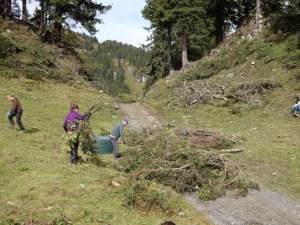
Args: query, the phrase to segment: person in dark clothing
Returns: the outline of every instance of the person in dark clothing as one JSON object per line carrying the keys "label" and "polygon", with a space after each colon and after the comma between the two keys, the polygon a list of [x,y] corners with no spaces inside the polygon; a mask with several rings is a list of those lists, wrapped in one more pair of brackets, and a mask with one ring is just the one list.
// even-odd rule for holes
{"label": "person in dark clothing", "polygon": [[12,107],[10,111],[9,113],[8,111],[8,119],[10,123],[10,127],[13,128],[14,128],[14,122],[13,117],[17,116],[16,117],[16,123],[17,123],[19,127],[21,132],[25,132],[25,129],[21,121],[21,117],[22,117],[23,110],[19,101],[16,97],[12,95],[8,95],[7,98],[7,100],[12,102]]}
{"label": "person in dark clothing", "polygon": [[110,139],[112,143],[113,149],[114,158],[117,159],[121,156],[118,154],[119,148],[118,138],[121,137],[123,141],[123,144],[125,144],[124,132],[124,128],[127,124],[128,126],[128,119],[123,119],[121,122],[116,125],[115,126],[112,131],[110,135]]}
{"label": "person in dark clothing", "polygon": [[[63,124],[63,127],[67,135],[72,135],[77,129],[79,124],[79,120],[83,120],[88,114],[82,115],[78,113],[79,108],[77,104],[75,103],[71,103],[71,109],[69,113],[67,114]],[[70,162],[71,164],[75,164],[77,161],[81,159],[81,158],[78,154],[79,139],[78,138],[79,134],[77,134],[76,138],[74,138],[71,144],[70,158]]]}

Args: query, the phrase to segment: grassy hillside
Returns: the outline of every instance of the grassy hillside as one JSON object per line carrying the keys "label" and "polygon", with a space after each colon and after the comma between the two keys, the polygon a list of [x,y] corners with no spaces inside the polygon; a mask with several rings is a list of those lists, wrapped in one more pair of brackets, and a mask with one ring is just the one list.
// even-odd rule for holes
{"label": "grassy hillside", "polygon": [[300,200],[300,182],[299,178],[300,166],[300,159],[298,130],[300,122],[298,118],[294,118],[289,115],[290,110],[294,103],[293,96],[300,94],[299,74],[300,70],[300,53],[298,41],[294,35],[289,37],[271,34],[265,34],[264,38],[249,41],[245,39],[246,35],[241,34],[231,37],[221,46],[217,50],[216,54],[208,56],[197,62],[194,68],[190,68],[188,72],[167,77],[157,82],[147,94],[144,101],[155,112],[167,118],[169,124],[188,129],[197,129],[220,132],[229,135],[233,135],[238,140],[234,147],[244,149],[242,153],[227,155],[232,159],[240,163],[245,173],[256,181],[263,187],[287,194]]}
{"label": "grassy hillside", "polygon": [[[10,21],[4,21],[1,27],[1,38],[6,41],[7,46],[12,48],[8,54],[5,48],[1,48],[0,75],[1,112],[0,125],[0,224],[90,224],[158,225],[169,219],[179,224],[209,224],[203,216],[172,190],[155,184],[155,189],[149,191],[150,195],[160,193],[164,200],[172,204],[172,214],[162,210],[141,210],[125,206],[126,199],[130,194],[128,175],[121,171],[118,163],[114,161],[112,155],[95,155],[89,158],[79,150],[79,154],[83,156],[85,162],[70,167],[68,161],[69,154],[62,150],[64,132],[62,126],[65,115],[69,112],[70,102],[78,102],[82,114],[98,98],[99,103],[104,103],[100,111],[93,115],[91,122],[94,135],[101,135],[108,134],[114,125],[122,119],[121,112],[114,109],[114,102],[111,98],[96,90],[85,81],[83,74],[77,74],[86,66],[76,56],[55,46],[40,42],[34,32],[22,25]],[[9,129],[6,112],[11,108],[11,103],[6,100],[7,94],[15,94],[21,102],[24,109],[22,120],[27,132],[22,134],[16,129]],[[120,151],[124,151],[126,146],[122,145]]]}

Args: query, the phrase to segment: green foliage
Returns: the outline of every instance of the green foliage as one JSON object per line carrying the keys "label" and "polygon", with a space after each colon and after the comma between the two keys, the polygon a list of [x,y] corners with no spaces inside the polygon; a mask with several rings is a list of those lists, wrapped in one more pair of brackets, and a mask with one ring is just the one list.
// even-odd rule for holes
{"label": "green foliage", "polygon": [[146,212],[151,212],[159,210],[163,210],[163,212],[167,212],[171,208],[168,201],[169,196],[164,186],[156,184],[156,183],[141,179],[133,183],[129,184],[125,189],[124,196],[125,194],[124,204],[126,207],[133,208]]}
{"label": "green foliage", "polygon": [[18,73],[14,70],[12,70],[4,68],[2,70],[0,66],[0,76],[8,79],[13,78],[14,78],[18,77]]}
{"label": "green foliage", "polygon": [[[239,180],[244,178],[236,165],[222,155],[211,150],[216,149],[227,148],[232,146],[232,141],[226,140],[220,136],[220,140],[212,140],[209,133],[194,131],[184,132],[180,131],[175,137],[172,133],[162,130],[154,132],[149,138],[140,137],[138,141],[128,143],[134,147],[127,151],[125,156],[120,162],[125,172],[130,173],[133,180],[131,184],[145,179],[151,182],[156,182],[170,187],[179,193],[190,192],[196,192],[206,200],[210,199],[214,199],[221,196],[225,193],[227,188],[227,183],[235,183]],[[132,205],[136,199],[131,200],[132,196],[134,196],[134,192],[130,191],[130,196],[130,201]],[[215,138],[218,134],[211,134]],[[249,188],[241,185],[240,188]],[[144,185],[142,190],[146,190]],[[209,151],[202,149],[210,149]],[[135,138],[130,139],[135,141]]]}
{"label": "green foliage", "polygon": [[149,50],[148,52],[144,47],[135,47],[131,45],[122,43],[115,41],[108,40],[103,42],[99,45],[99,53],[105,55],[109,54],[112,59],[116,59],[124,61],[122,62],[128,61],[130,65],[132,65],[136,67],[137,68],[145,68],[149,60],[150,54]]}
{"label": "green foliage", "polygon": [[2,35],[0,35],[0,44],[1,42],[0,49],[0,59],[4,59],[8,56],[10,52],[9,50],[11,47],[11,43],[9,39]]}
{"label": "green foliage", "polygon": [[151,86],[155,83],[156,79],[154,76],[150,76],[146,81],[144,88],[144,94],[145,94],[149,91]]}
{"label": "green foliage", "polygon": [[31,69],[27,69],[25,72],[26,76],[26,78],[34,80],[40,80],[43,78],[41,77],[46,77],[46,75],[45,71],[39,68],[29,68]]}
{"label": "green foliage", "polygon": [[186,79],[186,81],[191,81],[195,80],[206,79],[215,75],[219,72],[224,69],[228,69],[232,66],[231,62],[232,63],[228,58],[229,57],[218,57],[218,58],[210,60],[211,61],[202,61],[198,64],[197,65],[196,70],[192,70],[187,73],[186,77],[185,77],[181,79]]}
{"label": "green foliage", "polygon": [[120,94],[119,93],[118,98],[120,98],[121,102],[126,103],[132,103],[137,101],[137,98],[135,96],[128,94]]}
{"label": "green foliage", "polygon": [[290,13],[292,14],[286,13],[277,13],[272,16],[269,20],[272,32],[277,33],[279,32],[282,33],[290,35],[291,34],[295,34],[300,28],[299,22],[298,22],[300,19],[300,13],[298,10],[298,13]]}
{"label": "green foliage", "polygon": [[79,41],[78,34],[74,32],[70,31],[69,32],[65,32],[62,37],[62,42],[67,46],[69,47],[67,48],[75,48],[79,46]]}
{"label": "green foliage", "polygon": [[86,58],[92,62],[93,68],[93,76],[90,78],[97,88],[104,91],[108,94],[113,96],[117,96],[121,94],[130,94],[130,89],[128,85],[125,80],[125,68],[130,67],[134,67],[135,69],[133,73],[131,69],[129,76],[135,77],[136,76],[140,77],[146,76],[147,72],[146,65],[149,59],[149,52],[144,49],[135,47],[131,45],[124,44],[114,41],[106,41],[100,44],[98,43],[97,39],[81,34],[80,37],[80,47],[83,51],[82,52],[86,57]]}
{"label": "green foliage", "polygon": [[78,138],[79,138],[78,132],[73,132],[70,134],[64,134],[63,139],[64,142],[62,146],[62,150],[66,152],[66,153],[70,153],[72,149],[79,140]]}
{"label": "green foliage", "polygon": [[[76,23],[80,23],[90,34],[94,35],[97,31],[95,27],[97,23],[102,23],[101,19],[95,17],[99,14],[102,14],[110,10],[111,6],[105,6],[101,4],[103,3],[98,3],[94,1],[76,1],[74,2],[69,0],[63,1],[54,0],[47,3],[47,11],[42,13],[46,14],[40,16],[50,15],[52,16],[48,18],[50,26],[48,28],[52,36],[48,38],[57,42],[62,40],[63,26],[70,27],[69,20],[75,21]],[[76,27],[76,24],[72,24],[72,26]],[[45,27],[48,24],[44,24]]]}

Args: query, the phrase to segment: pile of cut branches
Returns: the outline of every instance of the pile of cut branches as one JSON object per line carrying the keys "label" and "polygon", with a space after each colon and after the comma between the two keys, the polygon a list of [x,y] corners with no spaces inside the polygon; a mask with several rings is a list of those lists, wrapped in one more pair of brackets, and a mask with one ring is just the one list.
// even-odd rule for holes
{"label": "pile of cut branches", "polygon": [[237,102],[242,102],[246,104],[247,104],[248,108],[251,108],[257,106],[261,107],[263,103],[262,96],[272,89],[277,88],[281,86],[281,84],[273,80],[269,79],[262,79],[252,82],[242,83],[238,85],[232,89],[230,91],[227,95],[227,97]]}
{"label": "pile of cut branches", "polygon": [[210,132],[202,130],[192,130],[192,131],[180,129],[173,129],[176,134],[176,135],[182,138],[187,139],[192,146],[196,148],[207,149],[222,149],[230,147],[236,142],[235,138],[230,137],[220,133],[214,132]]}
{"label": "pile of cut branches", "polygon": [[[210,151],[202,149],[200,147],[193,144],[187,139],[173,132],[171,136],[169,131],[159,130],[155,135],[150,138],[145,138],[136,145],[131,147],[125,153],[123,158],[120,162],[125,172],[130,173],[133,180],[137,180],[144,179],[156,182],[170,187],[180,193],[189,192],[197,192],[200,198],[207,200],[211,199],[215,199],[225,194],[227,189],[237,188],[243,193],[247,193],[248,189],[258,189],[258,185],[246,179],[239,165],[230,160],[218,150],[214,150],[213,145]],[[137,134],[133,139],[139,138]]]}
{"label": "pile of cut branches", "polygon": [[169,105],[178,106],[185,106],[194,104],[199,103],[205,104],[209,104],[215,99],[221,99],[225,100],[224,94],[225,92],[225,86],[216,84],[210,82],[206,82],[201,80],[199,80],[195,81],[189,82],[176,88],[175,89],[175,90],[171,92],[169,99]]}

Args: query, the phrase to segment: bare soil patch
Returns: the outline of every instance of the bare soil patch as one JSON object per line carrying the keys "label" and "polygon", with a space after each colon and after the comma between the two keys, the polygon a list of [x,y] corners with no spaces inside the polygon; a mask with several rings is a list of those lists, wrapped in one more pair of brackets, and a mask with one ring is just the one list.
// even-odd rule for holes
{"label": "bare soil patch", "polygon": [[[300,203],[282,194],[263,189],[259,191],[254,190],[249,192],[246,197],[236,197],[238,193],[228,193],[227,196],[220,198],[214,201],[203,201],[193,194],[186,194],[185,197],[192,205],[200,211],[216,225],[230,225],[228,224],[237,225],[296,225],[300,224]],[[144,129],[154,129],[161,125],[161,122],[153,115],[140,103],[134,103],[132,104],[120,104],[120,108],[123,112],[123,116],[128,118],[130,121],[130,125],[128,128],[133,129],[138,131]],[[200,139],[201,135],[197,134]]]}
{"label": "bare soil patch", "polygon": [[125,117],[129,119],[129,129],[132,129],[136,131],[140,131],[143,129],[155,129],[161,125],[160,121],[150,112],[143,106],[139,103],[136,103],[126,104],[123,103],[118,105],[122,111],[124,119]]}

